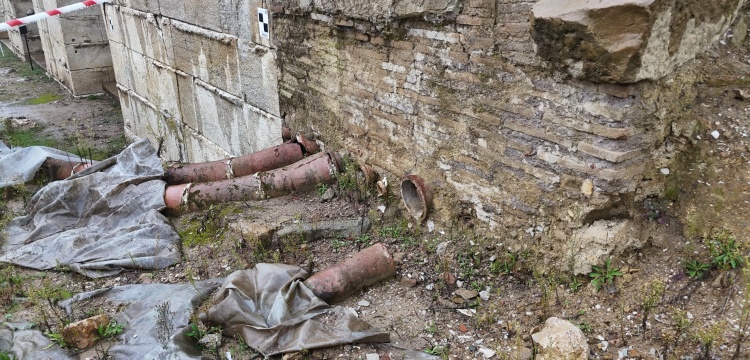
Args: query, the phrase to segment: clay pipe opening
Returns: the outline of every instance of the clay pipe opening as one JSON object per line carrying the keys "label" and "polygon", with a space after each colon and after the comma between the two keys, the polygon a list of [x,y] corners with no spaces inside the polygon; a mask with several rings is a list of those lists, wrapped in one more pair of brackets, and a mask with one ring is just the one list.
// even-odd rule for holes
{"label": "clay pipe opening", "polygon": [[330,304],[348,298],[351,294],[364,288],[375,284],[394,276],[396,272],[396,263],[384,244],[378,243],[355,254],[349,258],[313,275],[305,281],[306,286],[311,289],[316,296]]}
{"label": "clay pipe opening", "polygon": [[433,195],[431,189],[424,184],[424,179],[416,175],[406,175],[401,184],[401,194],[404,204],[411,215],[420,222],[425,220],[432,206],[432,199]]}

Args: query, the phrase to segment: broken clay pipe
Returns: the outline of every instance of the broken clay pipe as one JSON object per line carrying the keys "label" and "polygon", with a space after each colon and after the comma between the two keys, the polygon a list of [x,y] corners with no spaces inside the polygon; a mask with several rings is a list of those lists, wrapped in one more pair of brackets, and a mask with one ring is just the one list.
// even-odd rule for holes
{"label": "broken clay pipe", "polygon": [[284,195],[296,191],[305,191],[314,188],[317,184],[333,182],[341,166],[341,160],[337,154],[330,152],[323,152],[309,157],[287,166],[266,172],[260,172],[250,176],[204,183],[193,183],[168,186],[165,192],[164,199],[167,208],[176,211],[193,211],[213,204],[231,201],[252,200],[257,200]]}
{"label": "broken clay pipe", "polygon": [[47,168],[55,179],[60,180],[66,179],[72,175],[78,173],[91,166],[96,163],[86,160],[83,162],[72,162],[67,160],[63,160],[52,158],[47,158],[43,166]]}
{"label": "broken clay pipe", "polygon": [[287,143],[261,150],[247,155],[211,162],[187,164],[171,164],[166,172],[166,179],[169,184],[182,184],[194,182],[207,182],[246,176],[260,172],[274,169],[289,165],[303,159],[303,151],[300,145],[295,143]]}
{"label": "broken clay pipe", "polygon": [[308,278],[305,282],[306,286],[311,289],[316,296],[328,303],[333,303],[347,298],[355,292],[396,275],[396,263],[384,244],[378,243],[355,254],[351,257]]}
{"label": "broken clay pipe", "polygon": [[424,180],[422,177],[415,175],[406,175],[402,181],[401,186],[401,193],[404,204],[408,211],[415,219],[421,223],[426,219],[427,215],[432,208],[433,194],[432,190],[426,185]]}

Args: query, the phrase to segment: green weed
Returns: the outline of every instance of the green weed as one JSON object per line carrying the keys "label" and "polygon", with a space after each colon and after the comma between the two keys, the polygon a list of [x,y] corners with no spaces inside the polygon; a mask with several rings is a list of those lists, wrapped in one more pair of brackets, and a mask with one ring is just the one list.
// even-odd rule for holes
{"label": "green weed", "polygon": [[721,270],[727,270],[739,268],[744,265],[744,259],[739,245],[736,240],[725,231],[724,230],[721,234],[709,240],[709,247],[712,258],[712,264]]}
{"label": "green weed", "polygon": [[112,338],[120,334],[124,331],[124,325],[120,324],[113,320],[106,324],[102,324],[97,328],[97,332],[98,338],[102,340]]}
{"label": "green weed", "polygon": [[710,268],[710,264],[701,262],[697,260],[692,260],[685,263],[684,267],[686,271],[691,278],[701,278]]}
{"label": "green weed", "polygon": [[603,266],[592,266],[592,271],[589,275],[592,279],[592,284],[598,292],[604,284],[612,284],[616,276],[622,276],[622,274],[618,268],[612,266],[611,262],[611,258],[608,258]]}

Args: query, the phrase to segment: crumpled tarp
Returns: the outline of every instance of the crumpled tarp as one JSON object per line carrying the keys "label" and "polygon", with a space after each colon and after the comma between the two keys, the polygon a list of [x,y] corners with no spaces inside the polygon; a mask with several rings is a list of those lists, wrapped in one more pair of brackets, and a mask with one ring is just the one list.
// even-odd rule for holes
{"label": "crumpled tarp", "polygon": [[[88,306],[89,301],[100,300],[120,310],[113,318],[119,324],[124,325],[124,330],[108,350],[113,359],[172,359],[177,360],[202,359],[201,353],[192,339],[184,334],[189,331],[190,316],[199,305],[222,283],[223,279],[212,279],[191,284],[147,284],[122,286],[78,294],[72,298],[60,303],[69,315],[77,308]],[[38,330],[21,329],[17,326],[11,327],[6,325],[6,329],[0,329],[0,350],[13,355],[18,359],[30,360],[55,359],[78,359],[78,356],[55,345]],[[157,325],[157,306],[168,301],[172,319],[167,327]],[[160,342],[158,332],[166,327],[170,334],[166,341]]]}
{"label": "crumpled tarp", "polygon": [[[158,211],[165,206],[163,196],[166,184],[161,179],[163,172],[162,165],[152,146],[145,139],[131,145],[118,155],[65,180],[52,182],[37,192],[30,201],[29,215],[14,219],[6,228],[7,237],[0,261],[40,270],[52,269],[62,265],[90,277],[114,276],[125,268],[161,269],[180,262],[179,236],[166,218]],[[106,164],[113,164],[101,170]]]}
{"label": "crumpled tarp", "polygon": [[208,311],[208,321],[223,328],[223,335],[231,337],[240,336],[246,344],[265,356],[353,343],[378,342],[389,342],[390,338],[388,332],[383,332],[360,319],[347,309],[340,306],[331,306],[318,298],[301,282],[308,277],[308,273],[299,267],[279,264],[258,264],[252,269],[236,271],[228,276],[224,284],[213,298],[217,304]]}
{"label": "crumpled tarp", "polygon": [[48,158],[53,158],[77,163],[82,159],[77,155],[60,150],[52,148],[39,146],[20,148],[9,148],[0,140],[0,188],[22,184],[33,179],[39,169]]}

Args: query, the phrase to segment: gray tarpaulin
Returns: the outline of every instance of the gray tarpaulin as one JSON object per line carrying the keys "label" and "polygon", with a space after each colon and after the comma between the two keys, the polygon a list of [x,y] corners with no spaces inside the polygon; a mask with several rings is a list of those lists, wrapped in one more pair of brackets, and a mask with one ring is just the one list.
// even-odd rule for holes
{"label": "gray tarpaulin", "polygon": [[77,163],[81,160],[79,156],[56,149],[47,147],[38,146],[22,148],[9,148],[0,140],[0,188],[21,184],[33,179],[40,168],[47,158],[52,158],[69,161]]}
{"label": "gray tarpaulin", "polygon": [[[221,283],[223,279],[214,279],[190,284],[157,284],[131,285],[105,289],[79,294],[61,303],[68,314],[89,307],[91,302],[101,302],[120,310],[112,318],[124,326],[124,331],[109,348],[108,353],[115,359],[168,359],[173,360],[202,359],[201,351],[197,349],[194,342],[186,335],[191,314]],[[0,329],[0,349],[14,355],[19,359],[30,360],[57,359],[78,359],[78,356],[55,345],[38,330],[23,330],[6,325],[6,329]],[[168,302],[172,317],[170,323],[161,325],[157,325],[157,306]],[[169,335],[162,342],[158,334],[165,329]]]}
{"label": "gray tarpaulin", "polygon": [[179,236],[166,218],[159,211],[164,205],[163,195],[166,183],[161,180],[163,169],[156,152],[146,139],[131,145],[115,157],[104,161],[66,180],[52,182],[37,192],[31,200],[29,215],[14,219],[6,228],[7,237],[0,261],[40,270],[52,269],[60,265],[64,265],[75,271],[90,277],[114,276],[125,268],[161,269],[179,262]]}
{"label": "gray tarpaulin", "polygon": [[208,311],[208,323],[219,325],[224,329],[223,334],[230,337],[240,336],[247,344],[264,355],[269,356],[282,353],[327,347],[345,344],[371,342],[390,342],[389,334],[376,329],[366,322],[357,318],[352,312],[341,306],[331,306],[315,296],[302,282],[308,276],[307,272],[298,267],[278,264],[259,264],[253,269],[236,271],[228,276],[224,284],[214,298],[216,305]]}

